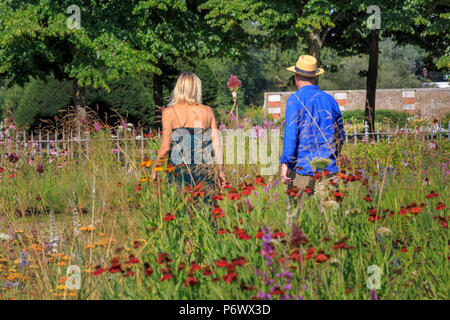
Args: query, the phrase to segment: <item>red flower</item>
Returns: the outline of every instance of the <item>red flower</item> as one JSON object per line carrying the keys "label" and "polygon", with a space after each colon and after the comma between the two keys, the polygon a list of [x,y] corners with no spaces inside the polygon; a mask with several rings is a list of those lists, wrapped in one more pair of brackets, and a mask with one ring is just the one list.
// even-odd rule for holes
{"label": "red flower", "polygon": [[256,233],[255,238],[259,239],[263,237],[264,235],[264,233],[262,231],[258,230],[257,235]]}
{"label": "red flower", "polygon": [[256,176],[255,180],[255,184],[257,185],[266,186],[264,179],[260,176]]}
{"label": "red flower", "polygon": [[228,194],[227,197],[231,200],[238,200],[242,197],[238,194],[236,193],[230,193],[232,194]]}
{"label": "red flower", "polygon": [[125,275],[126,276],[134,276],[135,274],[135,272],[128,268],[127,267],[127,271]]}
{"label": "red flower", "polygon": [[194,273],[199,270],[201,269],[200,265],[199,265],[194,261],[191,264],[189,273],[190,271],[190,273]]}
{"label": "red flower", "polygon": [[237,277],[237,274],[233,272],[234,273],[229,273],[223,276],[223,280],[228,283],[233,282],[231,281],[236,281]]}
{"label": "red flower", "polygon": [[221,229],[220,228],[218,232],[217,230],[217,234],[220,234],[218,235],[222,234],[226,234],[227,232],[228,231],[222,228]]}
{"label": "red flower", "polygon": [[342,198],[343,197],[343,193],[342,193],[338,191],[337,191],[333,193],[334,197],[338,198]]}
{"label": "red flower", "polygon": [[449,218],[448,216],[444,217],[435,217],[432,219],[439,219],[439,221],[442,227],[446,229],[448,228],[448,224],[446,220],[450,219]]}
{"label": "red flower", "polygon": [[209,266],[201,273],[206,276],[209,276],[213,275],[213,272]]}
{"label": "red flower", "polygon": [[121,265],[120,263],[117,263],[113,264],[110,268],[109,266],[108,270],[110,273],[115,273],[122,272]]}
{"label": "red flower", "polygon": [[105,272],[107,270],[103,268],[99,265],[97,266],[96,266],[94,271],[91,273],[95,276],[97,276]]}
{"label": "red flower", "polygon": [[286,193],[290,196],[297,197],[295,196],[299,196],[298,191],[299,193],[299,188],[295,186],[294,185],[291,189],[287,189]]}
{"label": "red flower", "polygon": [[164,273],[163,274],[163,275],[160,280],[161,282],[164,281],[171,279],[174,276],[170,273],[166,272]]}
{"label": "red flower", "polygon": [[183,285],[188,286],[193,286],[197,284],[198,282],[198,280],[192,276],[188,276],[187,280],[184,283],[183,281]]}
{"label": "red flower", "polygon": [[308,194],[312,194],[314,192],[308,187],[307,186],[304,190],[304,192]]}
{"label": "red flower", "polygon": [[144,263],[144,268],[145,276],[150,276],[153,272],[153,271],[149,264],[148,263]]}
{"label": "red flower", "polygon": [[136,186],[136,191],[140,191],[142,188],[142,187],[139,183],[137,187]]}
{"label": "red flower", "polygon": [[310,247],[307,250],[306,259],[314,258],[315,256],[315,252],[316,250],[314,248]]}
{"label": "red flower", "polygon": [[216,207],[212,210],[212,214],[222,214],[223,212],[223,211],[220,207]]}
{"label": "red flower", "polygon": [[402,252],[406,252],[409,250],[405,247],[407,246],[403,246],[400,250]]}
{"label": "red flower", "polygon": [[407,210],[406,209],[402,207],[399,211],[398,214],[402,215],[406,215],[407,214]]}
{"label": "red flower", "polygon": [[171,221],[175,219],[175,216],[172,214],[168,213],[164,218],[165,223],[166,222]]}
{"label": "red flower", "polygon": [[166,253],[160,253],[158,256],[157,263],[160,264],[171,262],[173,261],[170,259],[168,254]]}
{"label": "red flower", "polygon": [[248,260],[243,257],[237,257],[239,258],[235,258],[231,260],[231,265],[236,266],[242,266],[248,263]]}
{"label": "red flower", "polygon": [[434,209],[438,210],[442,210],[446,208],[446,205],[442,203],[438,203],[437,207]]}
{"label": "red flower", "polygon": [[362,199],[366,201],[369,202],[373,202],[373,199],[368,195],[364,198]]}
{"label": "red flower", "polygon": [[315,262],[318,263],[322,263],[327,261],[330,257],[330,255],[325,254],[323,250],[319,250],[317,255],[315,257]]}
{"label": "red flower", "polygon": [[139,247],[140,247],[141,243],[139,241],[135,240],[133,243],[133,248],[135,249]]}
{"label": "red flower", "polygon": [[280,289],[281,288],[277,286],[273,288],[272,288],[270,292],[273,295],[280,295],[285,293],[285,291]]}
{"label": "red flower", "polygon": [[224,197],[220,194],[218,194],[211,197],[213,198],[211,199],[216,200],[224,200]]}
{"label": "red flower", "polygon": [[280,237],[278,238],[284,238],[285,234],[286,233],[280,232],[277,230],[276,229],[272,236],[273,239]]}
{"label": "red flower", "polygon": [[238,235],[239,239],[244,240],[248,240],[252,238],[253,237],[245,232],[247,231],[240,233]]}
{"label": "red flower", "polygon": [[137,258],[136,259],[134,255],[130,255],[129,260],[125,263],[128,264],[135,264],[139,263],[139,260]]}
{"label": "red flower", "polygon": [[427,196],[426,194],[426,198],[429,199],[435,198],[439,197],[439,194],[434,192],[435,191],[431,191]]}
{"label": "red flower", "polygon": [[349,238],[345,237],[343,239],[338,242],[335,243],[333,247],[334,250],[341,249],[354,249],[354,247],[349,247],[346,243],[346,242],[348,239]]}
{"label": "red flower", "polygon": [[416,206],[412,207],[409,209],[410,213],[415,214],[416,214],[420,213],[423,208],[424,207],[419,206]]}
{"label": "red flower", "polygon": [[214,261],[217,266],[217,267],[222,268],[227,267],[229,264],[226,259],[227,258],[223,258],[220,260],[216,260]]}

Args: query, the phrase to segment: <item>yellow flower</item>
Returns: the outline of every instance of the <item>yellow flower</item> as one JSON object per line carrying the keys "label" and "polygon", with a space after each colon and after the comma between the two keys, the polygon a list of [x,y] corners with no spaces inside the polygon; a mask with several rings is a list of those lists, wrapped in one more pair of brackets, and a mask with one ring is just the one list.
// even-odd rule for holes
{"label": "yellow flower", "polygon": [[23,229],[22,229],[15,231],[14,234],[21,234],[25,232]]}
{"label": "yellow flower", "polygon": [[64,266],[67,264],[63,261],[61,261],[57,263],[56,266]]}
{"label": "yellow flower", "polygon": [[152,169],[154,170],[152,171],[158,172],[162,171],[162,167],[156,167]]}
{"label": "yellow flower", "polygon": [[85,246],[85,249],[92,249],[96,248],[96,244],[92,244]]}

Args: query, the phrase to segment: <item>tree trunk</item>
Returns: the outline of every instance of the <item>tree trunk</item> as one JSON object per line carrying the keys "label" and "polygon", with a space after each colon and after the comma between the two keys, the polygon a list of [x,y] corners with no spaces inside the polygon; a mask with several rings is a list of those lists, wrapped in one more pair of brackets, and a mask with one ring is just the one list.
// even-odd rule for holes
{"label": "tree trunk", "polygon": [[369,132],[374,133],[375,113],[375,104],[376,92],[378,69],[378,54],[379,30],[372,30],[367,39],[369,47],[369,63],[367,76],[366,89],[365,119],[368,123],[369,127]]}
{"label": "tree trunk", "polygon": [[[157,74],[158,73],[153,73],[153,95],[155,107],[155,122],[161,129],[162,125],[161,118],[162,112],[161,108],[162,108],[164,104],[163,93],[163,86],[162,75],[164,74],[162,71],[161,75]],[[158,66],[163,72],[162,63],[162,62],[158,62]]]}
{"label": "tree trunk", "polygon": [[[313,29],[309,36],[309,46],[308,50],[310,55],[316,58],[317,62],[317,67],[319,67],[321,63],[320,58],[320,52],[322,44],[322,42],[320,36],[320,30],[316,29]],[[318,78],[320,77],[316,77],[316,84],[318,84]]]}
{"label": "tree trunk", "polygon": [[79,124],[84,125],[86,124],[86,112],[85,108],[86,104],[85,96],[86,98],[85,88],[79,86],[77,78],[73,78],[73,95],[72,97],[77,116],[77,120]]}

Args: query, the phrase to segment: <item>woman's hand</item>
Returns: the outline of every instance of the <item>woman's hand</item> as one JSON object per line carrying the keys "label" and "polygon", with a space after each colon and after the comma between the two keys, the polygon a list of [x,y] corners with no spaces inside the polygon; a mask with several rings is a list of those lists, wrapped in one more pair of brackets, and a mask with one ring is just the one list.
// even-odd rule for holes
{"label": "woman's hand", "polygon": [[155,170],[153,169],[155,168],[152,168],[151,175],[151,180],[154,181],[156,180],[157,176],[157,174]]}
{"label": "woman's hand", "polygon": [[290,183],[292,179],[289,176],[289,169],[287,165],[288,164],[282,164],[281,167],[281,176],[282,182],[286,185]]}
{"label": "woman's hand", "polygon": [[227,184],[226,177],[224,171],[219,171],[219,177],[221,188],[224,188]]}

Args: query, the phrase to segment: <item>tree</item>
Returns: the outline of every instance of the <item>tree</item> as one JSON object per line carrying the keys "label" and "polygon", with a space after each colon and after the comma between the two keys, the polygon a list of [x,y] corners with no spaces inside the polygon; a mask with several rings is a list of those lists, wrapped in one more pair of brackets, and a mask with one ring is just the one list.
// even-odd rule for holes
{"label": "tree", "polygon": [[225,28],[235,21],[253,21],[263,33],[258,35],[262,40],[258,43],[267,45],[274,43],[281,45],[285,48],[293,48],[298,44],[300,39],[304,39],[308,45],[308,53],[316,58],[319,66],[321,62],[320,55],[321,49],[324,45],[330,30],[335,27],[339,18],[350,6],[347,1],[333,0],[288,0],[284,1],[266,0],[254,0],[232,1],[212,0],[208,2],[208,8],[212,9],[207,17],[213,24],[221,25]]}
{"label": "tree", "polygon": [[[154,102],[158,106],[164,106],[164,80],[178,72],[174,66],[180,62],[191,63],[199,59],[220,56],[228,56],[241,57],[245,55],[249,38],[243,27],[240,23],[231,23],[228,28],[222,28],[209,23],[204,17],[211,12],[207,8],[210,1],[200,0],[147,0],[140,2],[132,12],[136,17],[136,24],[140,27],[137,36],[144,47],[155,55],[157,69],[153,73]],[[167,83],[166,87],[172,86]]]}
{"label": "tree", "polygon": [[78,6],[71,6],[71,1],[27,1],[7,0],[0,2],[0,75],[11,80],[11,83],[25,84],[30,76],[43,79],[50,74],[54,74],[59,80],[70,79],[73,83],[72,99],[78,110],[85,105],[85,87],[109,89],[108,83],[124,76],[133,76],[137,73],[159,71],[156,65],[156,59],[152,51],[145,49],[140,42],[138,26],[133,19],[133,11],[140,1],[105,1],[83,0],[77,1]]}
{"label": "tree", "polygon": [[414,33],[411,25],[418,22],[417,10],[413,1],[409,1],[399,0],[387,2],[370,0],[364,0],[357,3],[352,3],[352,9],[348,10],[341,16],[339,26],[334,28],[330,31],[331,37],[329,42],[330,46],[343,55],[368,54],[368,68],[366,74],[366,91],[365,120],[369,123],[369,132],[374,132],[375,114],[375,102],[378,74],[379,40],[381,36],[388,36],[395,33],[406,35]]}

